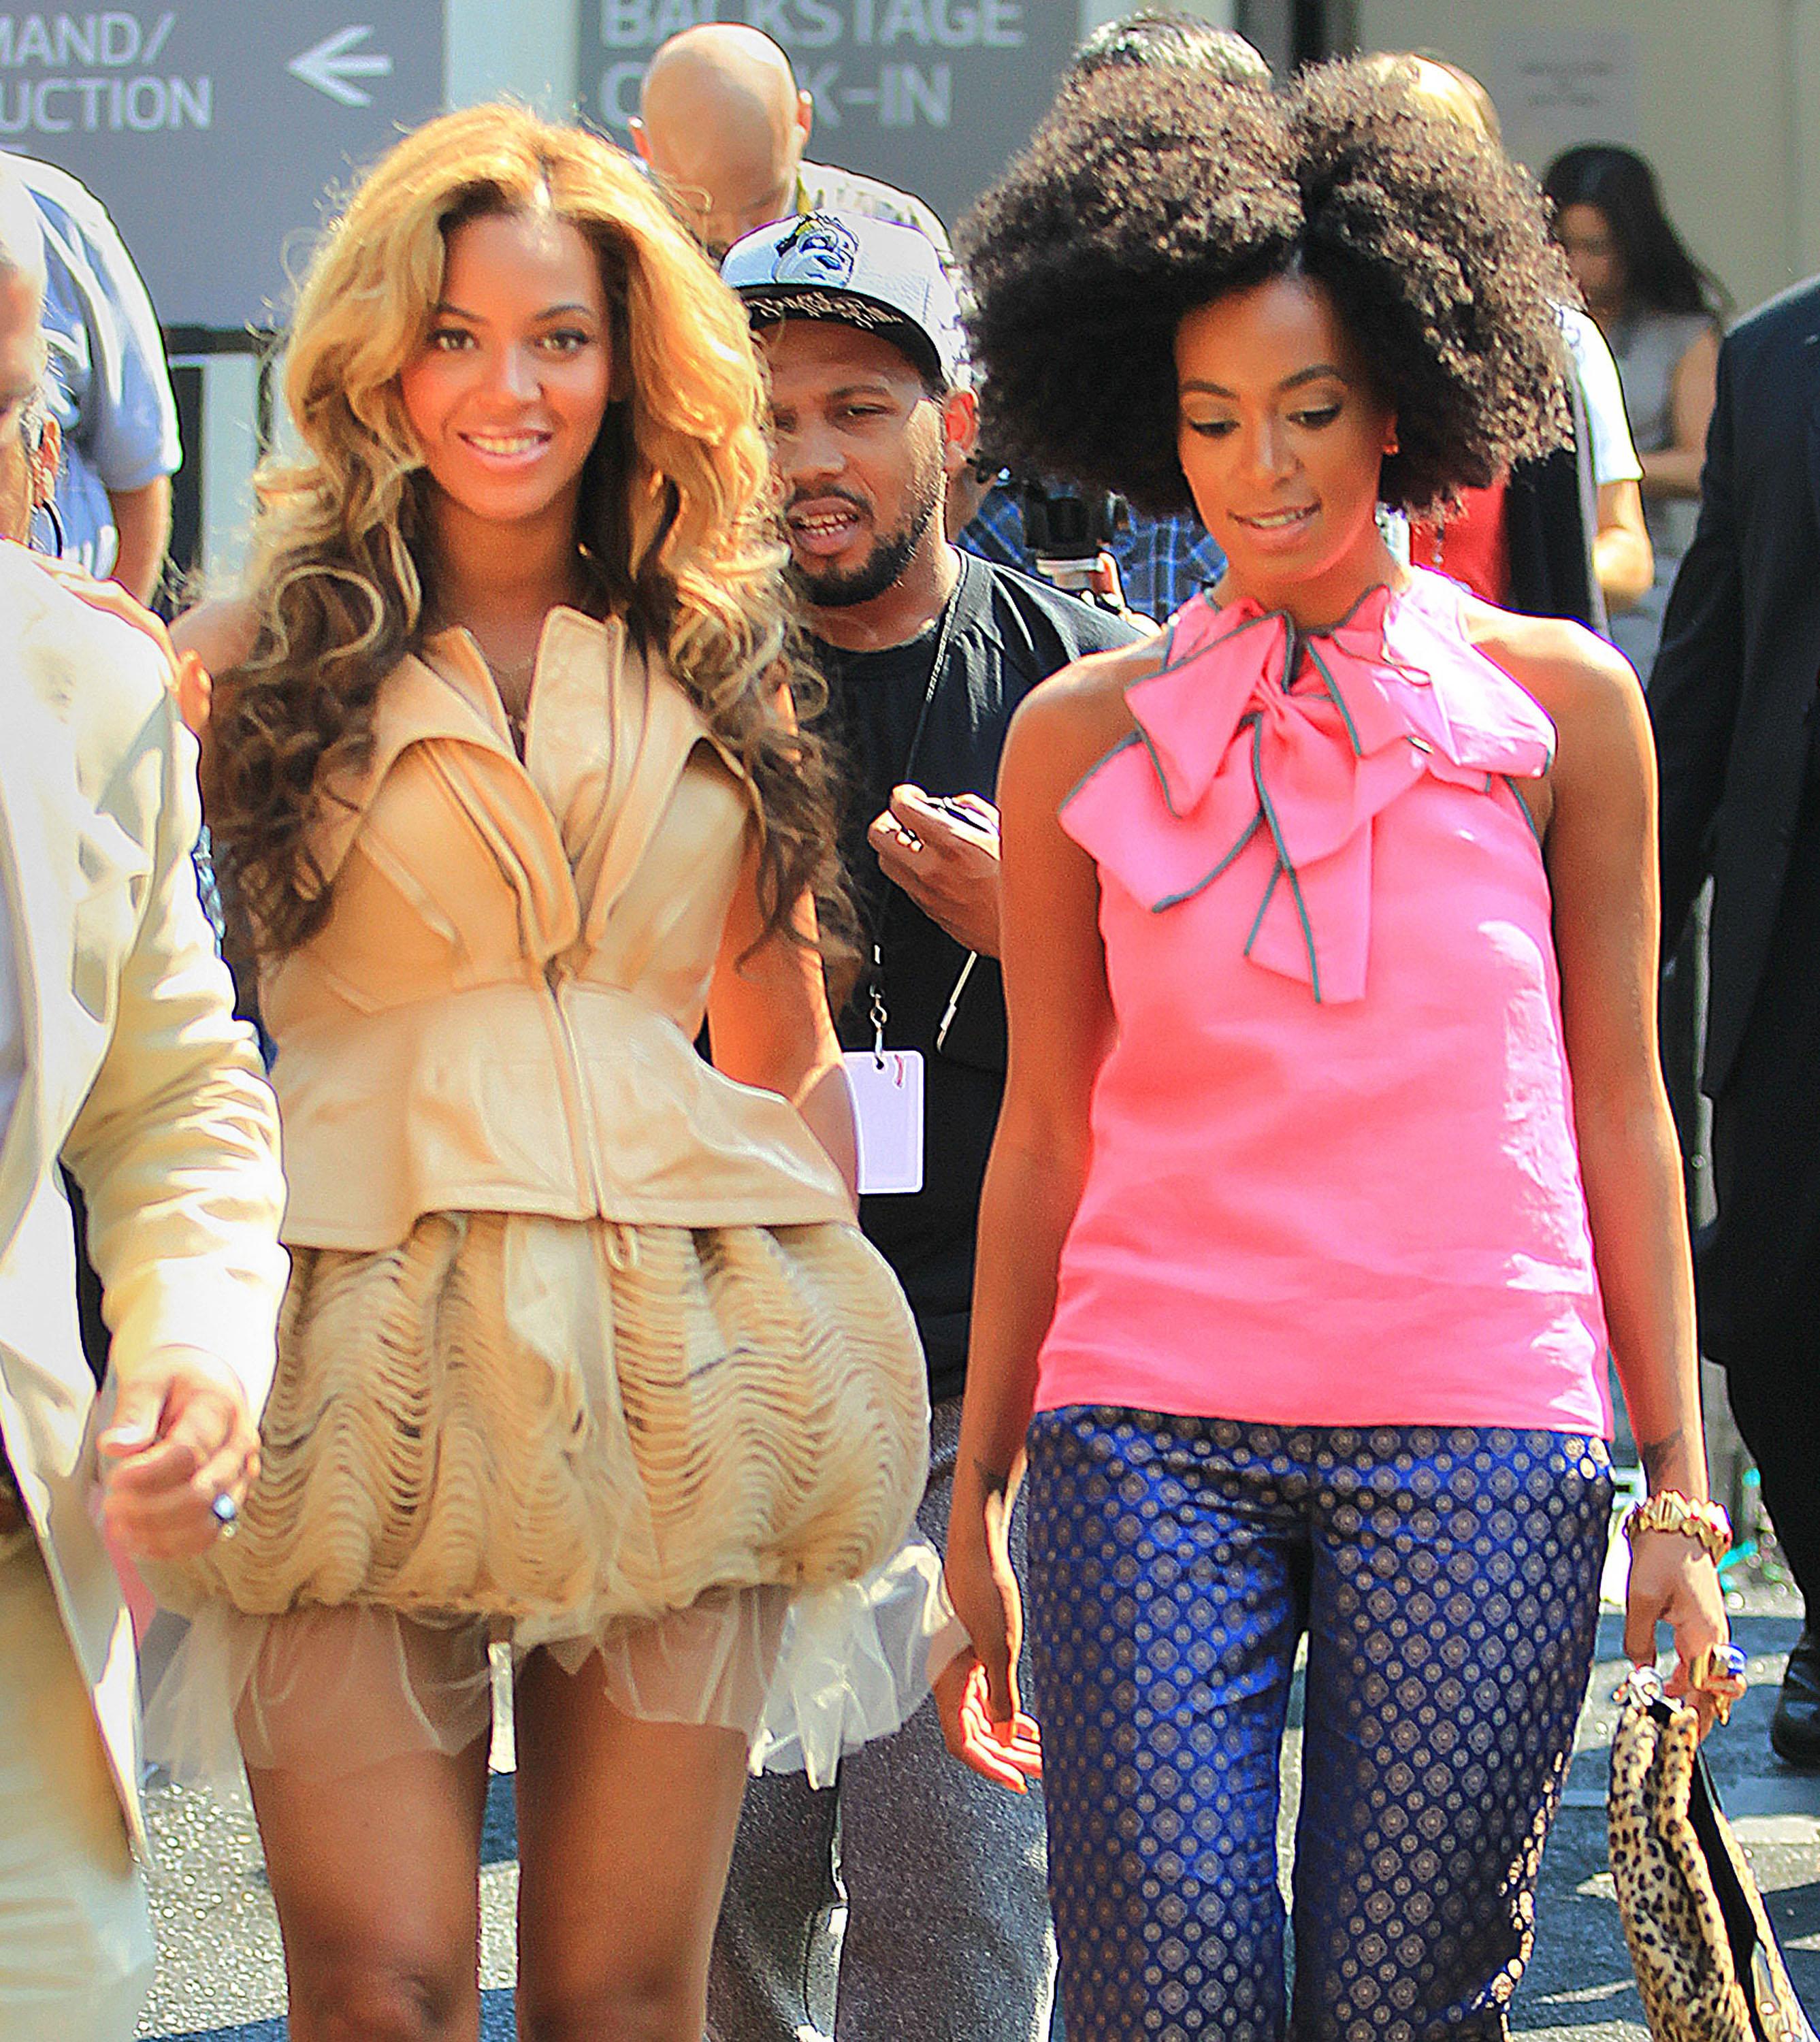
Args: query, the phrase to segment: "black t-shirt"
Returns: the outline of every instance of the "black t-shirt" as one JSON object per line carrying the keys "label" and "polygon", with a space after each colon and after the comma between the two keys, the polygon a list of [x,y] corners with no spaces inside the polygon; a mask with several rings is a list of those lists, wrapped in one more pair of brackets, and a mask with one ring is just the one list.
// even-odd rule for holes
{"label": "black t-shirt", "polygon": [[[1007,727],[1019,701],[1041,681],[1084,654],[1126,644],[1144,634],[1135,626],[1015,571],[961,553],[961,578],[942,620],[905,645],[859,654],[815,641],[813,649],[829,689],[827,730],[846,769],[842,851],[858,900],[868,954],[853,997],[838,1023],[843,1046],[854,1050],[871,1045],[870,945],[880,944],[888,1046],[920,1051],[925,1061],[925,1175],[922,1192],[863,1199],[861,1226],[895,1269],[915,1312],[928,1359],[932,1399],[958,1394],[964,1379],[979,1196],[1004,1084],[1005,1030],[1002,984],[996,961],[978,960],[939,1053],[934,1041],[968,954],[883,877],[865,832],[897,784],[909,779],[938,796],[973,793],[992,799]],[[928,689],[939,645],[943,666],[931,697]]]}

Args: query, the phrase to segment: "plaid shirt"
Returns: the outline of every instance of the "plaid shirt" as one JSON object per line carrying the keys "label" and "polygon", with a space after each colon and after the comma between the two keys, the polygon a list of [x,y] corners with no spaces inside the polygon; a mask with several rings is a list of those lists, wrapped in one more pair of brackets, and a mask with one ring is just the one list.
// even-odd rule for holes
{"label": "plaid shirt", "polygon": [[[1131,511],[1127,527],[1116,534],[1109,549],[1118,564],[1126,603],[1132,611],[1164,622],[1199,591],[1218,579],[1226,564],[1218,549],[1197,522],[1186,517],[1153,519]],[[994,485],[958,542],[981,557],[1035,576],[1038,570],[1026,545],[1021,500],[1014,488],[1002,483]]]}

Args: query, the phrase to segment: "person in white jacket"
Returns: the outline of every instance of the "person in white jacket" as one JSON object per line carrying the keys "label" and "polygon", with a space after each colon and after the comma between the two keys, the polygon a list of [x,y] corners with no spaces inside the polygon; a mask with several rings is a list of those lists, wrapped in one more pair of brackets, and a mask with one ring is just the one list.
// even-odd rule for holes
{"label": "person in white jacket", "polygon": [[[258,1452],[254,1421],[273,1370],[273,1325],[286,1264],[276,1237],[283,1195],[273,1106],[198,899],[190,854],[199,824],[192,742],[181,728],[165,656],[151,637],[63,587],[20,545],[0,542],[0,2032],[18,2042],[125,2042],[151,1983],[153,1952],[143,1882],[136,1680],[131,1623],[91,1504],[101,1484],[103,1523],[123,1551],[154,1560],[197,1552],[230,1529]],[[36,424],[35,241],[20,191],[0,178],[0,532],[15,537],[10,507],[32,488]],[[86,1191],[113,1344],[109,1379],[99,1395],[78,1340],[71,1229],[59,1160]]]}

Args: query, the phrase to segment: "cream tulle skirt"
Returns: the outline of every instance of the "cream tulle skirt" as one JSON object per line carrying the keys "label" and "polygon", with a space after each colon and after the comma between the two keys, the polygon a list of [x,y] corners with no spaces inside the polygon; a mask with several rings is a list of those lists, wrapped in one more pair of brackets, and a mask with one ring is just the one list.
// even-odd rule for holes
{"label": "cream tulle skirt", "polygon": [[855,1228],[834,1225],[690,1229],[458,1212],[427,1215],[397,1249],[371,1254],[298,1250],[281,1325],[278,1373],[262,1425],[263,1466],[233,1539],[153,1580],[162,1601],[192,1621],[147,1709],[147,1751],[182,1776],[221,1774],[237,1745],[249,1765],[329,1775],[415,1749],[463,1749],[485,1730],[491,1706],[490,1648],[549,1649],[571,1673],[602,1678],[614,1704],[637,1716],[737,1728],[763,1759],[828,1776],[842,1749],[897,1727],[922,1694],[927,1637],[938,1623],[934,1554],[905,1540],[927,1470],[924,1367],[907,1306],[890,1271]]}

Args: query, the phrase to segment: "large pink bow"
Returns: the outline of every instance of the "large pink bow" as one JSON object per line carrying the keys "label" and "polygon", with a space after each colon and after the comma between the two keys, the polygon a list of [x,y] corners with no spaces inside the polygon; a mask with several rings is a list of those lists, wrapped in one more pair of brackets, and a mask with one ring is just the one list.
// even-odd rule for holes
{"label": "large pink bow", "polygon": [[1267,880],[1244,951],[1260,966],[1308,982],[1317,1000],[1336,1004],[1363,996],[1370,939],[1372,820],[1425,774],[1489,791],[1493,775],[1535,778],[1548,768],[1554,727],[1529,695],[1463,637],[1449,586],[1424,576],[1404,596],[1377,587],[1332,630],[1304,637],[1286,617],[1245,602],[1219,610],[1199,598],[1176,617],[1162,668],[1126,690],[1138,732],[1084,781],[1064,805],[1064,826],[1105,870],[1157,913],[1183,903],[1221,878],[1261,832],[1271,849]]}

